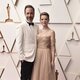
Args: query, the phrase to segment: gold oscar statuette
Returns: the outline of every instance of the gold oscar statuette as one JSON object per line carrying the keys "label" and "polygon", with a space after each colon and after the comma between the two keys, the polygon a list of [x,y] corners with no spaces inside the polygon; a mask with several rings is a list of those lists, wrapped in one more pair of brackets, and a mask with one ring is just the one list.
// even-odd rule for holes
{"label": "gold oscar statuette", "polygon": [[12,18],[11,20],[10,17],[10,7],[8,3],[6,8],[7,10],[7,17],[9,18],[5,19],[5,22],[13,22]]}

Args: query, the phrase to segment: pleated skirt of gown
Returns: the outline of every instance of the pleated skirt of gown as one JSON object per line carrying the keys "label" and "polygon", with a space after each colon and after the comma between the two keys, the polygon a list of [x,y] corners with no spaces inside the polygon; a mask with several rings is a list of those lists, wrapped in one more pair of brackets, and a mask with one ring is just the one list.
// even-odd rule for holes
{"label": "pleated skirt of gown", "polygon": [[49,48],[38,48],[37,51],[36,57],[33,70],[32,76],[32,80],[56,80],[55,75],[55,64],[54,67],[51,67],[51,53]]}

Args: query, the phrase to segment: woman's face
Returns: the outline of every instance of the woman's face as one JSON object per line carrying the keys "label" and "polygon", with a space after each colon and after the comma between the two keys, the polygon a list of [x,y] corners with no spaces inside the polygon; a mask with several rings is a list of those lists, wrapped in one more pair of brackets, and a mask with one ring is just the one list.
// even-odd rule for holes
{"label": "woman's face", "polygon": [[41,23],[44,27],[48,25],[49,20],[47,16],[45,15],[41,15],[40,20]]}

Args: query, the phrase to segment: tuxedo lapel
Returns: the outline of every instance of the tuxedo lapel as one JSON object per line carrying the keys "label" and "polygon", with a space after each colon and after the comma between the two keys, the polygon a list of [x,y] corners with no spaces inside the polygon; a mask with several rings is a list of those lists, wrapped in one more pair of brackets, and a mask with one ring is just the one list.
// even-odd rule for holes
{"label": "tuxedo lapel", "polygon": [[34,25],[35,36],[37,37],[37,33],[38,27],[37,25]]}

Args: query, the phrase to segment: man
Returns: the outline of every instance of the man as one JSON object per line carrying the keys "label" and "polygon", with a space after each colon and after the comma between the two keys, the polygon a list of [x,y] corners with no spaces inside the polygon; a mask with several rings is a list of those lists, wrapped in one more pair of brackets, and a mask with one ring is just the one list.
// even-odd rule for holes
{"label": "man", "polygon": [[34,24],[33,21],[34,16],[35,12],[34,8],[32,7],[34,6],[28,5],[26,6],[25,7],[24,12],[26,19],[26,21],[20,24],[17,28],[17,35],[16,39],[18,52],[20,54],[21,68],[21,80],[31,80],[31,76],[34,62],[36,50],[36,39],[37,29],[37,25]]}

